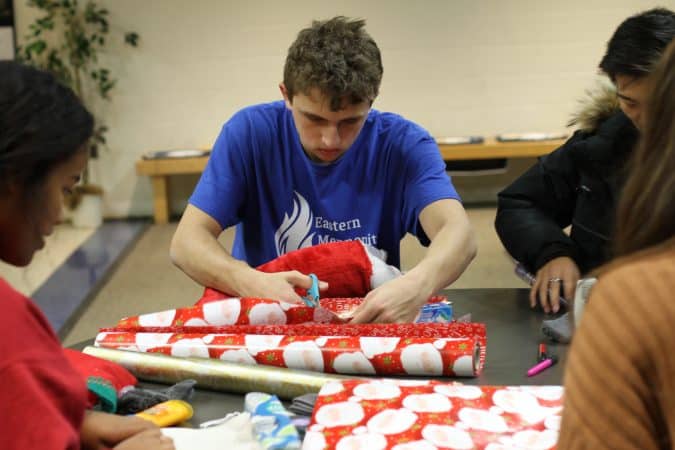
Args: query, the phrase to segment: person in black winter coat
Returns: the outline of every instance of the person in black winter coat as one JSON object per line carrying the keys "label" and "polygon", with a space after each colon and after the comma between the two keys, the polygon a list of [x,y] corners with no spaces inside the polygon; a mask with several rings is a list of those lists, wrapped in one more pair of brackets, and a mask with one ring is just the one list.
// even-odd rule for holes
{"label": "person in black winter coat", "polygon": [[[675,12],[660,8],[640,13],[625,20],[617,29],[608,43],[606,52],[599,66],[612,82],[591,96],[585,107],[569,124],[580,127],[565,144],[539,161],[498,195],[498,208],[495,224],[498,235],[511,256],[536,275],[530,294],[530,303],[533,308],[538,300],[545,312],[559,311],[560,293],[567,299],[573,298],[577,282],[581,276],[609,260],[609,252],[615,208],[624,180],[627,160],[638,139],[643,123],[642,113],[649,93],[652,67],[675,35]],[[569,235],[563,230],[571,225]]]}

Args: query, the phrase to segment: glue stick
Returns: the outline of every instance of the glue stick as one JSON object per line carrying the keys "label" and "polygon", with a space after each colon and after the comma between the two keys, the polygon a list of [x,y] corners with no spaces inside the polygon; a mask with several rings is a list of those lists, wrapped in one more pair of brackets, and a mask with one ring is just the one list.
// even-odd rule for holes
{"label": "glue stick", "polygon": [[139,417],[152,422],[161,428],[178,424],[190,419],[193,415],[193,410],[190,404],[181,400],[171,400],[158,404],[135,415]]}

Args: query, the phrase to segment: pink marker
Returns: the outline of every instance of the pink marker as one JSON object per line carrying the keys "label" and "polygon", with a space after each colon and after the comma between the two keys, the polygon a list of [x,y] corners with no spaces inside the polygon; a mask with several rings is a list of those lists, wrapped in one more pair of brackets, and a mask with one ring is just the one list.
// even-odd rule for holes
{"label": "pink marker", "polygon": [[527,376],[530,377],[536,375],[551,366],[558,362],[556,357],[549,357],[540,362],[531,368],[527,372]]}

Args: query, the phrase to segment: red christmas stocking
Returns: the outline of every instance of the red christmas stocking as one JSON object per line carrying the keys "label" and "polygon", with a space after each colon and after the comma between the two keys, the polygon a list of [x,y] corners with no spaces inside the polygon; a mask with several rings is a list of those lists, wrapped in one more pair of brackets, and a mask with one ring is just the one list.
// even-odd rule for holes
{"label": "red christmas stocking", "polygon": [[[344,241],[321,244],[292,251],[258,267],[257,270],[268,273],[296,270],[305,274],[315,273],[320,281],[326,281],[329,285],[328,289],[321,292],[322,297],[329,298],[336,298],[363,297],[372,289],[387,281],[401,275],[400,271],[396,268],[386,264],[384,252],[363,244],[359,241]],[[206,288],[202,297],[196,304],[201,304],[211,301],[220,300],[230,295],[211,288]],[[305,295],[304,291],[298,294]]]}
{"label": "red christmas stocking", "polygon": [[64,348],[63,353],[70,363],[82,376],[85,381],[89,392],[88,401],[88,407],[91,408],[100,403],[102,411],[111,412],[116,412],[118,395],[121,390],[128,386],[134,386],[138,383],[136,377],[125,368],[118,364],[71,349]]}

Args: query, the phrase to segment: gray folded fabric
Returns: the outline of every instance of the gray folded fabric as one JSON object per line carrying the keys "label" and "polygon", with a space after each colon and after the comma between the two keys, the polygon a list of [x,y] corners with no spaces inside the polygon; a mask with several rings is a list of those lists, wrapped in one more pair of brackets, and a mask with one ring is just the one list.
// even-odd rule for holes
{"label": "gray folded fabric", "polygon": [[117,414],[124,415],[134,414],[149,408],[155,405],[172,399],[185,400],[189,399],[193,394],[196,381],[191,379],[187,379],[173,385],[166,389],[156,390],[135,387],[123,393],[119,398],[117,404]]}
{"label": "gray folded fabric", "polygon": [[545,320],[542,323],[542,332],[553,341],[561,343],[569,343],[571,339],[572,330],[568,312],[555,319]]}
{"label": "gray folded fabric", "polygon": [[288,408],[290,411],[298,415],[307,416],[311,416],[317,399],[317,393],[309,393],[293,398],[291,405]]}

